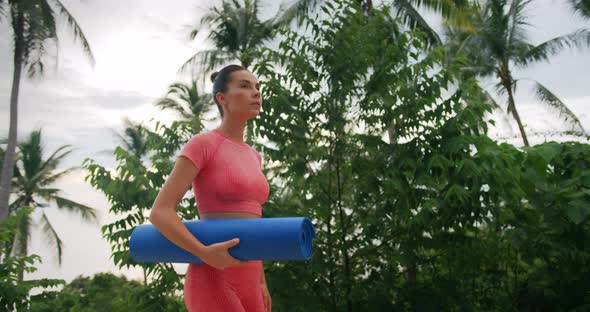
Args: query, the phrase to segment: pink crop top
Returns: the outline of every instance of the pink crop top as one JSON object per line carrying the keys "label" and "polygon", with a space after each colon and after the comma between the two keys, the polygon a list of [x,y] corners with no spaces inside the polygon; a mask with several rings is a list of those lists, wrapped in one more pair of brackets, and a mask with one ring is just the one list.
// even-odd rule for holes
{"label": "pink crop top", "polygon": [[179,155],[188,158],[200,170],[192,183],[199,213],[216,212],[247,212],[262,216],[262,204],[267,200],[269,193],[269,185],[262,171],[261,166],[262,159],[259,153],[252,147],[245,143],[241,143],[227,137],[219,130],[215,129],[193,136],[183,148]]}

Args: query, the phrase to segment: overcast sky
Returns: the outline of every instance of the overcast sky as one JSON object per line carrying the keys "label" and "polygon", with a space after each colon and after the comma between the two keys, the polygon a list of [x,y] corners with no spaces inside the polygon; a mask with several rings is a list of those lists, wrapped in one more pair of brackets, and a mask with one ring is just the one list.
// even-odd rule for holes
{"label": "overcast sky", "polygon": [[[60,146],[68,144],[77,148],[64,163],[64,167],[79,166],[85,158],[89,157],[106,166],[114,165],[112,158],[99,152],[115,148],[117,143],[112,134],[113,129],[122,130],[122,117],[126,116],[136,121],[148,121],[152,118],[167,122],[175,117],[157,110],[153,107],[154,100],[164,95],[169,85],[182,78],[176,73],[181,64],[197,50],[207,48],[202,35],[197,41],[189,42],[188,31],[210,7],[219,1],[91,0],[82,1],[61,0],[77,19],[89,42],[96,58],[95,67],[91,66],[68,32],[60,30],[61,37],[57,68],[49,61],[45,77],[41,80],[32,81],[24,79],[21,83],[19,105],[19,139],[23,138],[33,130],[42,126],[46,155]],[[78,222],[76,218],[48,207],[47,214],[65,244],[62,267],[58,267],[53,251],[46,247],[40,232],[34,232],[30,252],[40,254],[44,260],[36,273],[28,274],[30,278],[61,278],[69,281],[79,275],[91,275],[97,272],[110,271],[120,273],[109,258],[111,248],[101,236],[99,226]],[[552,59],[550,64],[540,63],[525,71],[514,70],[515,78],[536,78],[560,97],[581,120],[587,131],[590,127],[590,90],[588,86],[590,67],[590,49],[583,51],[566,51]],[[590,23],[573,16],[565,5],[566,0],[537,0],[529,8],[531,41],[537,43],[585,27],[590,28]],[[9,116],[9,99],[12,80],[12,49],[7,22],[0,23],[0,91],[0,138],[7,137]],[[566,128],[552,113],[537,104],[530,91],[531,83],[523,81],[517,92],[517,103],[522,117],[531,132]],[[110,223],[116,217],[108,215],[108,203],[102,194],[94,190],[83,181],[84,172],[78,171],[61,180],[56,186],[64,190],[64,196],[96,208],[100,213],[100,224]],[[281,1],[266,0],[263,16],[268,16],[276,11]],[[505,130],[494,129],[491,133],[506,137],[515,134]],[[138,278],[142,275],[137,271],[124,272],[129,277]],[[531,137],[532,144],[542,142],[544,137]],[[521,138],[513,138],[510,142],[521,144]],[[433,25],[438,28],[438,20],[430,18]],[[181,272],[186,266],[178,266]],[[487,89],[493,91],[491,84]]]}

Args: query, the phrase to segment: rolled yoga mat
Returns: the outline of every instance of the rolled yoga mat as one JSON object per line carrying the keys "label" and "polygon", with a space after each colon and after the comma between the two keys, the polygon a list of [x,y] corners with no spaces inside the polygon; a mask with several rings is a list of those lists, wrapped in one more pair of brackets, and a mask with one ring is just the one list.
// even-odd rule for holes
{"label": "rolled yoga mat", "polygon": [[[310,219],[306,217],[287,217],[285,218],[257,218],[235,219],[214,219],[187,221],[183,221],[189,231],[200,241],[205,245],[226,241],[235,238],[239,238],[241,242],[227,251],[234,257],[241,260],[309,260],[312,255],[312,240],[316,234]],[[129,244],[131,257],[137,262],[204,263],[201,259],[176,245],[163,236],[156,227],[150,224],[136,226],[132,233]]]}

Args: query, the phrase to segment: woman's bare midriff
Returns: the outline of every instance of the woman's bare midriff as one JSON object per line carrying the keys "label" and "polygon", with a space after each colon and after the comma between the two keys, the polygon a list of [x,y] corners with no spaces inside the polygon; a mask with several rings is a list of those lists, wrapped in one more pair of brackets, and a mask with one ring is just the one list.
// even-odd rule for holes
{"label": "woman's bare midriff", "polygon": [[199,219],[203,220],[208,219],[227,219],[248,218],[259,218],[261,217],[255,214],[244,212],[210,212],[208,213],[203,213],[199,215]]}

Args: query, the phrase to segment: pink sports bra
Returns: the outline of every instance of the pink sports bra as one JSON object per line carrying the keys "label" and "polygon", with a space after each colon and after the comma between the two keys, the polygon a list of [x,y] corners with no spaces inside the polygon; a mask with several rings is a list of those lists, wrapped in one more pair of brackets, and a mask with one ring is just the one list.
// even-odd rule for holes
{"label": "pink sports bra", "polygon": [[194,135],[178,154],[187,158],[200,170],[192,183],[199,213],[218,212],[247,212],[262,216],[262,204],[267,200],[269,193],[269,185],[262,171],[261,166],[262,159],[259,153],[252,147],[245,143],[241,143],[227,137],[219,130],[216,129]]}

